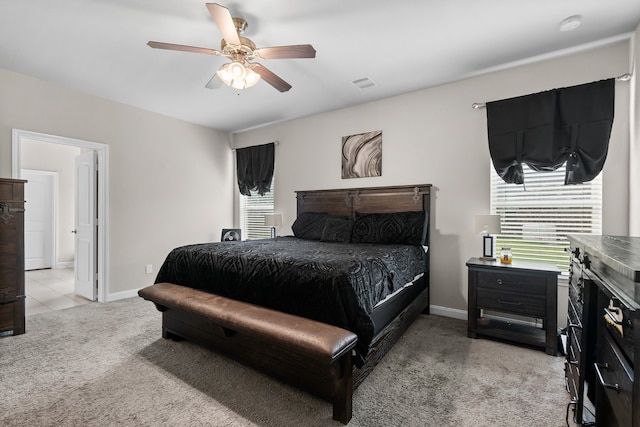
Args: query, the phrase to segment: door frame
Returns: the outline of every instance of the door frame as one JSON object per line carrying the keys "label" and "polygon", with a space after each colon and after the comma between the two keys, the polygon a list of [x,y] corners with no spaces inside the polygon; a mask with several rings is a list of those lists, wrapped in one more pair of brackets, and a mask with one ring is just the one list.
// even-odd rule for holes
{"label": "door frame", "polygon": [[21,143],[23,139],[71,146],[94,150],[97,158],[97,213],[98,217],[97,224],[97,240],[96,244],[97,254],[97,294],[98,302],[108,302],[109,243],[108,239],[109,219],[108,215],[109,209],[108,185],[109,181],[108,177],[109,171],[108,165],[109,149],[108,145],[100,143],[17,129],[12,129],[12,178],[20,179],[21,161]]}

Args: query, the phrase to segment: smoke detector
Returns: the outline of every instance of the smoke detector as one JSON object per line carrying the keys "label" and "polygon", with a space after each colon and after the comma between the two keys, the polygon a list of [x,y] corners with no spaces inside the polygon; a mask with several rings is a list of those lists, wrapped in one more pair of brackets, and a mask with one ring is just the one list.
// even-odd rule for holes
{"label": "smoke detector", "polygon": [[582,16],[578,15],[574,15],[567,18],[560,23],[560,27],[559,28],[561,32],[566,32],[571,31],[578,27],[581,23]]}

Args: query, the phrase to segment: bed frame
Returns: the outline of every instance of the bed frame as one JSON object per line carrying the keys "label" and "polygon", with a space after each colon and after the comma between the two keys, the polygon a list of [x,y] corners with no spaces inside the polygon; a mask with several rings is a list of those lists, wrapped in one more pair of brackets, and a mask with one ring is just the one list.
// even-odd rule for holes
{"label": "bed frame", "polygon": [[[418,185],[305,191],[297,191],[297,215],[306,212],[324,212],[335,215],[353,216],[357,213],[384,213],[414,211],[426,211],[429,229],[431,224],[430,205],[431,184]],[[415,286],[408,289],[397,298],[399,308],[385,305],[381,313],[374,312],[373,317],[376,325],[375,334],[364,366],[354,369],[353,376],[354,390],[358,386],[420,313],[429,314],[429,250],[426,257],[425,276]],[[427,229],[426,245],[429,245],[430,233]],[[408,306],[406,300],[412,301]]]}
{"label": "bed frame", "polygon": [[[310,392],[333,403],[333,418],[347,424],[351,418],[352,391],[361,383],[420,313],[429,313],[429,250],[425,259],[425,275],[413,285],[402,291],[394,300],[400,301],[399,305],[385,304],[374,311],[375,334],[363,366],[357,367],[352,363],[352,353],[357,337],[348,331],[332,326],[254,306],[174,284],[156,284],[140,290],[138,295],[153,302],[163,314],[163,338],[187,339],[223,352],[233,358]],[[323,212],[336,215],[353,216],[357,213],[385,213],[411,211],[425,211],[429,220],[425,245],[429,246],[430,210],[430,185],[403,186],[303,191],[297,191],[297,215],[306,212]]]}

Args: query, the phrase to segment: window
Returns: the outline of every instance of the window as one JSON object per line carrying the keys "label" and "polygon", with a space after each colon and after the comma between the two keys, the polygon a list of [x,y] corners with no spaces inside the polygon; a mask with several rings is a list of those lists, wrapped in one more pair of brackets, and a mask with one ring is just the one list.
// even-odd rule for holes
{"label": "window", "polygon": [[269,238],[271,235],[271,227],[264,225],[264,215],[274,213],[274,179],[272,179],[270,191],[262,196],[255,194],[248,196],[240,195],[240,200],[239,204],[240,212],[240,226],[242,230],[242,239],[252,239]]}
{"label": "window", "polygon": [[569,262],[569,254],[564,250],[570,246],[566,234],[601,234],[602,224],[602,179],[601,174],[591,181],[580,185],[564,185],[565,165],[552,172],[536,172],[523,164],[525,185],[507,184],[500,178],[492,167],[491,190],[491,213],[501,215],[502,233],[496,237],[496,248],[499,252],[501,247],[508,247],[512,249],[514,259],[549,263],[557,265],[563,273],[567,274]]}

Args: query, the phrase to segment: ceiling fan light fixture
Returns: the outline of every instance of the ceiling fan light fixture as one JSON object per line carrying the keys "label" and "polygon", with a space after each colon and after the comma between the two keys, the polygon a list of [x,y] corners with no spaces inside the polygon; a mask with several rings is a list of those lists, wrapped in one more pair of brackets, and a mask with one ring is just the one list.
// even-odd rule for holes
{"label": "ceiling fan light fixture", "polygon": [[258,83],[259,79],[260,80],[261,76],[250,68],[246,68],[246,78],[245,76],[246,88],[251,87]]}
{"label": "ceiling fan light fixture", "polygon": [[241,63],[233,61],[235,62],[224,64],[217,72],[217,74],[222,81],[227,85],[236,89],[243,89],[251,87],[258,83],[260,79],[260,75],[255,72]]}
{"label": "ceiling fan light fixture", "polygon": [[246,76],[246,72],[245,68],[243,64],[239,62],[233,62],[229,64],[228,65],[227,69],[229,73],[234,80],[243,80]]}

